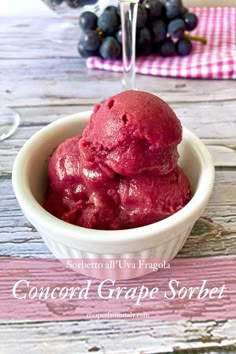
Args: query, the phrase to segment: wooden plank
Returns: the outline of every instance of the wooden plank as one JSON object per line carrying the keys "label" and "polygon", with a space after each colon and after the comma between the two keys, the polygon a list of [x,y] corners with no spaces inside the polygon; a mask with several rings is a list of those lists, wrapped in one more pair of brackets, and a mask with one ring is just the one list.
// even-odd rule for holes
{"label": "wooden plank", "polygon": [[[236,166],[236,155],[235,151],[236,143],[236,122],[231,119],[236,109],[236,101],[231,101],[222,108],[220,102],[211,102],[211,108],[208,110],[208,103],[201,103],[197,104],[190,102],[183,105],[182,103],[175,103],[171,105],[184,126],[188,128],[201,138],[207,145],[211,153],[214,160],[215,166]],[[0,146],[0,175],[11,173],[13,162],[17,153],[25,141],[43,126],[61,117],[78,112],[89,110],[93,109],[93,104],[89,104],[86,99],[83,104],[70,106],[53,106],[31,107],[16,108],[21,117],[21,125],[12,137],[2,142]]]}
{"label": "wooden plank", "polygon": [[[70,23],[59,18],[41,19],[2,19],[0,29],[1,51],[0,71],[7,81],[2,90],[3,94],[1,98],[10,104],[18,105],[53,104],[76,104],[81,97],[89,97],[97,100],[105,98],[116,92],[120,91],[121,74],[103,71],[86,69],[85,60],[78,59],[76,46],[79,35],[79,30],[76,22]],[[227,80],[197,80],[165,78],[137,75],[137,88],[153,92],[170,102],[179,101],[191,101],[228,100],[235,99],[235,82]],[[24,86],[24,96],[16,83],[20,80],[20,87]],[[85,83],[82,90],[80,82]],[[24,38],[24,46],[21,45]]]}
{"label": "wooden plank", "polygon": [[[35,59],[39,58],[72,57],[78,58],[77,43],[80,36],[78,22],[66,20],[58,16],[59,17],[44,18],[40,17],[28,18],[18,18],[14,17],[10,18],[1,18],[0,31],[1,50],[0,59],[11,59],[28,58]],[[24,45],[21,44],[23,40]]]}
{"label": "wooden plank", "polygon": [[[73,321],[69,322],[41,323],[16,323],[0,324],[0,343],[6,354],[15,354],[20,352],[15,348],[20,348],[21,353],[34,353],[46,354],[53,353],[62,354],[66,353],[75,354],[82,354],[90,352],[96,352],[106,354],[145,354],[172,353],[195,354],[194,348],[199,350],[195,353],[223,353],[225,351],[235,353],[236,349],[236,320],[217,322],[212,321],[194,322],[190,321],[186,322],[182,321],[176,322],[162,321],[164,322],[152,321],[99,321],[93,320],[79,322]],[[14,341],[9,341],[9,338],[14,338]]]}
{"label": "wooden plank", "polygon": [[[236,97],[235,100],[228,102],[216,102],[218,101],[196,103],[192,102],[180,103],[171,103],[171,106],[183,125],[194,132],[198,136],[208,141],[212,144],[216,141],[226,139],[230,139],[236,144],[236,120],[233,119],[236,111]],[[79,104],[72,106],[63,106],[25,107],[17,109],[22,117],[22,125],[35,125],[39,124],[41,125],[49,123],[56,119],[67,115],[86,110],[91,110],[96,102],[92,102],[90,105],[86,99],[85,101],[81,100]]]}
{"label": "wooden plank", "polygon": [[[49,58],[45,59],[38,59],[0,60],[0,89],[2,93],[0,100],[1,104],[5,103],[11,106],[59,105],[78,104],[78,100],[84,98],[90,98],[93,103],[121,91],[121,81],[122,75],[119,73],[96,70],[90,70],[86,69],[85,62],[76,58]],[[155,78],[149,76],[137,75],[137,88],[155,93],[168,102],[194,102],[225,101],[223,104],[235,99],[235,81],[231,80],[191,80],[187,79]],[[206,86],[208,89],[206,93]]]}
{"label": "wooden plank", "polygon": [[[235,183],[236,177],[236,171],[217,171],[215,187],[208,206],[201,219],[197,223],[186,243],[178,256],[185,257],[196,257],[217,256],[231,256],[236,254],[236,187]],[[23,215],[14,196],[10,179],[8,178],[2,178],[0,185],[0,195],[2,196],[0,206],[0,211],[1,255],[12,256],[49,257],[50,253],[44,244],[40,236]]]}
{"label": "wooden plank", "polygon": [[221,166],[235,167],[236,160],[235,145],[235,139],[231,140],[220,140],[215,142],[203,139],[204,142],[207,146],[214,162],[214,165],[218,167]]}

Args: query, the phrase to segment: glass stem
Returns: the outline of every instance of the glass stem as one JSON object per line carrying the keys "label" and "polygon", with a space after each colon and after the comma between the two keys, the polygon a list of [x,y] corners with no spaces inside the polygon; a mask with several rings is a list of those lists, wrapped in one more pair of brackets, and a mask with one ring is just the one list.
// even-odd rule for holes
{"label": "glass stem", "polygon": [[138,0],[120,0],[121,23],[122,35],[122,41],[123,63],[123,78],[122,82],[124,90],[130,90],[135,89],[135,83],[136,61],[136,53],[135,55],[136,47],[136,24],[137,20]]}

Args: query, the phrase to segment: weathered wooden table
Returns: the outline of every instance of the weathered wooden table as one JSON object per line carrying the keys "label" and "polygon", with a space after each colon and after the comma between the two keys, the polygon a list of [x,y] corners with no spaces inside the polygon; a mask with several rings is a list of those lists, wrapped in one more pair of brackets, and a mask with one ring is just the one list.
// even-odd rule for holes
{"label": "weathered wooden table", "polygon": [[[121,90],[121,74],[88,70],[85,65],[85,61],[78,57],[76,49],[78,34],[77,26],[58,18],[46,18],[22,19],[12,18],[0,19],[0,103],[14,108],[21,116],[21,125],[12,137],[0,143],[0,255],[8,257],[16,256],[27,257],[47,257],[50,253],[37,232],[24,217],[14,196],[11,184],[11,172],[14,158],[25,141],[34,133],[46,124],[68,114],[89,109],[97,102]],[[184,125],[198,135],[207,145],[214,159],[216,170],[216,178],[215,187],[209,204],[203,216],[196,225],[198,236],[191,235],[181,252],[180,256],[191,257],[220,256],[229,257],[236,256],[236,81],[198,80],[179,79],[137,76],[137,87],[157,94],[171,105]],[[94,321],[21,322],[9,323],[0,322],[0,354],[31,353],[79,353],[95,352],[111,354],[160,353],[236,353],[236,320],[216,321],[181,321],[177,322],[143,321]]]}

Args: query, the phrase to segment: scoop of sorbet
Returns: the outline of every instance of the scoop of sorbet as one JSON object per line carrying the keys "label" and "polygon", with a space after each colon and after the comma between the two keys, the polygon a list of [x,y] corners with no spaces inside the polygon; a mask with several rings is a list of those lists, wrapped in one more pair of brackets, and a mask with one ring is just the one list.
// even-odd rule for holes
{"label": "scoop of sorbet", "polygon": [[177,147],[182,137],[182,128],[180,122],[167,104],[156,96],[142,91],[126,91],[111,98],[103,104],[96,106],[87,126],[82,135],[71,138],[60,144],[53,154],[48,167],[49,181],[49,188],[44,205],[45,209],[57,217],[69,223],[88,228],[109,230],[130,228],[142,226],[161,220],[173,214],[186,205],[190,198],[190,189],[188,180],[184,173],[177,165],[178,156]]}
{"label": "scoop of sorbet", "polygon": [[81,152],[86,158],[99,164],[109,173],[109,170],[125,176],[132,176],[145,173],[159,175],[167,174],[175,168],[178,158],[177,146],[182,138],[182,129],[181,124],[173,111],[168,104],[156,96],[146,92],[140,91],[126,91],[112,97],[108,101],[101,105],[96,106],[80,142],[80,146]]}

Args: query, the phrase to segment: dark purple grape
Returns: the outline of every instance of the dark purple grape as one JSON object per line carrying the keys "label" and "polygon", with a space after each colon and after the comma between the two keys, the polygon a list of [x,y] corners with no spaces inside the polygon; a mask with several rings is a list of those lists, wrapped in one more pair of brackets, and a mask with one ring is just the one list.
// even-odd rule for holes
{"label": "dark purple grape", "polygon": [[167,33],[166,25],[164,21],[161,19],[159,19],[157,20],[151,24],[151,29],[153,38],[153,42],[156,43],[162,42],[166,37]]}
{"label": "dark purple grape", "polygon": [[89,11],[87,11],[82,13],[79,19],[79,23],[80,27],[84,30],[95,30],[97,26],[97,15]]}
{"label": "dark purple grape", "polygon": [[84,44],[86,50],[91,51],[97,50],[99,47],[101,43],[101,39],[99,35],[96,31],[90,31],[92,30],[88,31],[87,31],[82,35],[81,40]]}
{"label": "dark purple grape", "polygon": [[182,18],[190,11],[185,7],[183,6],[181,12],[181,16]]}
{"label": "dark purple grape", "polygon": [[52,0],[51,2],[54,4],[59,5],[63,3],[65,1],[63,0]]}
{"label": "dark purple grape", "polygon": [[181,39],[183,35],[185,30],[186,29],[185,24],[183,20],[178,18],[179,19],[175,19],[169,22],[168,26],[167,31],[170,35],[171,37]]}
{"label": "dark purple grape", "polygon": [[166,0],[164,6],[165,4],[166,15],[168,19],[173,19],[178,17],[181,16],[182,8],[183,7],[182,2],[181,0]]}
{"label": "dark purple grape", "polygon": [[185,14],[183,18],[184,21],[186,26],[186,30],[190,31],[194,30],[197,26],[198,22],[198,17],[193,13],[189,12]]}
{"label": "dark purple grape", "polygon": [[162,43],[161,44],[159,50],[160,55],[164,57],[168,57],[172,56],[176,54],[175,43],[170,39],[172,38],[168,38]]}
{"label": "dark purple grape", "polygon": [[80,7],[81,8],[87,5],[91,5],[96,3],[98,1],[96,0],[65,0],[67,5],[72,8],[76,8]]}
{"label": "dark purple grape", "polygon": [[120,24],[120,19],[119,17],[115,12],[111,11],[104,11],[98,19],[98,27],[107,35],[111,35],[116,33],[119,28]]}
{"label": "dark purple grape", "polygon": [[117,8],[117,13],[120,17],[121,16],[120,9],[120,3],[118,3]]}
{"label": "dark purple grape", "polygon": [[145,27],[145,25],[147,18],[147,12],[145,8],[144,9],[143,5],[139,4],[138,6],[137,15],[137,23],[136,27],[139,28],[137,29]]}
{"label": "dark purple grape", "polygon": [[152,20],[151,21],[156,19],[160,17],[162,13],[163,8],[163,4],[158,0],[144,0],[144,1],[142,4],[146,10],[148,15],[148,19]]}
{"label": "dark purple grape", "polygon": [[116,33],[116,38],[119,43],[122,44],[122,32],[121,27]]}
{"label": "dark purple grape", "polygon": [[176,46],[177,54],[181,56],[185,56],[190,54],[192,50],[192,43],[189,39],[185,38],[181,38],[176,44]]}
{"label": "dark purple grape", "polygon": [[111,60],[119,58],[121,54],[121,47],[117,40],[113,37],[112,36],[108,36],[106,37],[105,37],[99,49],[99,52],[102,58],[106,60]]}
{"label": "dark purple grape", "polygon": [[66,4],[70,7],[73,8],[77,8],[81,6],[80,4],[80,0],[66,0]]}
{"label": "dark purple grape", "polygon": [[95,56],[99,55],[98,51],[97,50],[93,51],[90,51],[85,48],[85,44],[84,44],[83,40],[80,40],[78,44],[77,50],[78,48],[78,53],[79,53],[81,57],[86,58],[93,56]]}
{"label": "dark purple grape", "polygon": [[137,32],[136,45],[136,49],[137,55],[147,55],[151,53],[152,49],[152,38],[150,30],[146,27],[144,27]]}
{"label": "dark purple grape", "polygon": [[116,6],[112,5],[109,6],[104,9],[104,11],[111,11],[115,13],[116,14],[118,14],[118,8]]}

